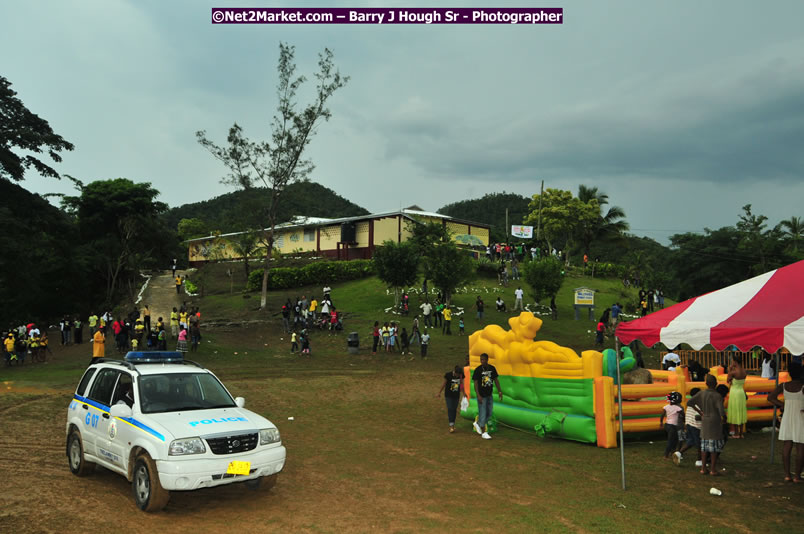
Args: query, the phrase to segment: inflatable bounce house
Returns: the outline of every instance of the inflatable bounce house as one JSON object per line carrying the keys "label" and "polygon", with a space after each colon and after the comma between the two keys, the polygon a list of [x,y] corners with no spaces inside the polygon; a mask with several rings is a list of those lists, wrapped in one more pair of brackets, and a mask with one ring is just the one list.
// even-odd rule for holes
{"label": "inflatable bounce house", "polygon": [[[619,424],[616,381],[618,360],[621,374],[631,370],[636,363],[627,347],[622,349],[623,357],[618,359],[614,349],[584,351],[580,356],[573,350],[549,341],[534,341],[543,321],[528,311],[509,319],[510,331],[493,324],[469,336],[470,365],[464,368],[464,390],[470,401],[468,409],[461,415],[472,420],[477,416],[476,396],[471,378],[473,369],[480,365],[480,354],[488,353],[490,364],[497,368],[504,401],[494,403],[494,415],[489,430],[494,432],[497,422],[514,427],[534,431],[543,436],[553,436],[597,445],[606,448],[616,447]],[[674,371],[650,370],[654,384],[626,384],[622,386],[624,432],[660,431],[659,421],[666,395],[673,391],[681,392],[685,409],[691,388],[705,388],[704,382],[691,382],[686,368],[680,366]],[[764,394],[774,389],[774,381],[750,376],[744,385],[748,396],[748,421],[771,421],[773,411]],[[726,377],[721,366],[710,370],[722,384]],[[788,373],[780,373],[779,383],[789,380]]]}

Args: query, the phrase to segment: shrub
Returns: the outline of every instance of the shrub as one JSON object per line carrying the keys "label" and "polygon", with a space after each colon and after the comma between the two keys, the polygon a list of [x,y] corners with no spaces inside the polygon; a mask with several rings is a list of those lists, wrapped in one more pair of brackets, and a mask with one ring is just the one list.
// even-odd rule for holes
{"label": "shrub", "polygon": [[197,285],[187,278],[185,281],[185,289],[187,293],[197,294],[198,293],[198,289]]}
{"label": "shrub", "polygon": [[[373,260],[352,260],[350,261],[329,261],[312,263],[300,268],[286,267],[275,267],[270,270],[268,284],[269,289],[287,289],[317,284],[342,282],[367,277],[374,273]],[[263,269],[256,269],[250,273],[247,284],[247,290],[254,291],[261,289],[263,274]]]}
{"label": "shrub", "polygon": [[563,282],[562,269],[561,263],[555,257],[547,257],[540,260],[528,262],[524,268],[523,278],[532,289],[532,295],[537,303],[547,297],[552,297],[557,294]]}
{"label": "shrub", "polygon": [[496,277],[498,272],[499,267],[499,263],[492,261],[485,257],[482,257],[475,261],[475,267],[476,271],[479,276],[490,277]]}
{"label": "shrub", "polygon": [[[625,278],[627,271],[627,266],[609,262],[600,262],[595,265],[595,277],[602,278],[612,278],[621,279]],[[590,272],[588,268],[586,272]]]}

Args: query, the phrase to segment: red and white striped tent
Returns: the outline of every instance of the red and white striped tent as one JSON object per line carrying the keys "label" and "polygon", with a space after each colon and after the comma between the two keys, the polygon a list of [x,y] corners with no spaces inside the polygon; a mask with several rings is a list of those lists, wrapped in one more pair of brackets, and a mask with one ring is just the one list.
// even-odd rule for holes
{"label": "red and white striped tent", "polygon": [[681,343],[689,344],[696,351],[710,343],[716,350],[723,350],[730,345],[736,345],[740,351],[748,351],[755,346],[759,346],[772,353],[783,347],[793,354],[804,354],[804,261],[800,261],[722,289],[688,300],[638,319],[617,324],[616,335],[620,342],[627,344],[637,339],[649,347],[659,342],[671,349]]}

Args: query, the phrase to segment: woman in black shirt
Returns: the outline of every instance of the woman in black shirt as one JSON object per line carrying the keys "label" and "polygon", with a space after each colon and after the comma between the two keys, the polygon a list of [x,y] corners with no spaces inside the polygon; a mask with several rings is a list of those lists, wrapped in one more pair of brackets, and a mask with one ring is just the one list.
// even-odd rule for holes
{"label": "woman in black shirt", "polygon": [[457,365],[452,371],[447,372],[444,376],[444,381],[436,397],[440,395],[442,390],[444,391],[449,423],[449,432],[454,434],[455,428],[455,421],[458,407],[463,395],[463,391],[461,384],[463,377],[463,372],[461,367]]}

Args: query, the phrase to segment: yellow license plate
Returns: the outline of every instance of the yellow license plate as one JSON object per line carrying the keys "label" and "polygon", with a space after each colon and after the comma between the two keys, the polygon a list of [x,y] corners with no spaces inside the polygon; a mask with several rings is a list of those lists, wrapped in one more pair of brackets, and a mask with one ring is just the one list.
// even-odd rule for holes
{"label": "yellow license plate", "polygon": [[233,461],[228,464],[227,474],[242,475],[250,475],[250,462],[246,461]]}

